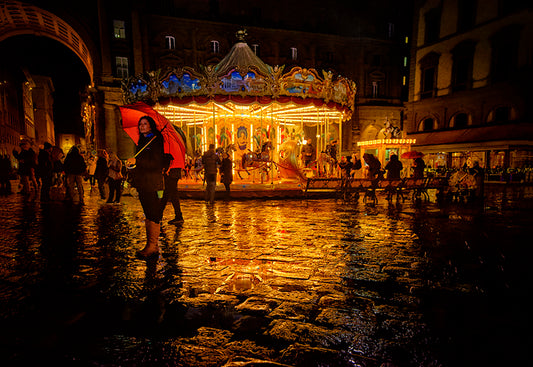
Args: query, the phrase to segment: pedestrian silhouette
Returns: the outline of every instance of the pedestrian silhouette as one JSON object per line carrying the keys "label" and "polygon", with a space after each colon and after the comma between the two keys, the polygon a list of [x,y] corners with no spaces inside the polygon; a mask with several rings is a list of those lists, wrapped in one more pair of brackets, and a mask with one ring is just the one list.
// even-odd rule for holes
{"label": "pedestrian silhouette", "polygon": [[181,210],[179,198],[178,187],[178,182],[181,177],[182,170],[179,168],[173,168],[164,173],[164,191],[162,199],[161,198],[162,212],[163,212],[169,200],[173,206],[174,212],[174,218],[167,223],[172,224],[179,224],[184,222],[184,219]]}

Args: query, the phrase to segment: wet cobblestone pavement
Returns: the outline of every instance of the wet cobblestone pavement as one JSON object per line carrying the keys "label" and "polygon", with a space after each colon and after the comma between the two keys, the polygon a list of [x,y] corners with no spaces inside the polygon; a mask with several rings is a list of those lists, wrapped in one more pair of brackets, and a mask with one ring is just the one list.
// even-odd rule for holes
{"label": "wet cobblestone pavement", "polygon": [[181,227],[166,224],[173,217],[170,204],[167,208],[160,237],[161,257],[152,263],[135,259],[135,251],[143,247],[145,237],[142,211],[136,198],[124,196],[121,204],[106,204],[94,193],[86,192],[86,204],[55,202],[44,204],[15,195],[0,198],[1,235],[0,240],[0,350],[2,366],[70,365],[75,366],[489,366],[525,365],[530,316],[525,300],[530,290],[530,228],[533,217],[533,190],[529,187],[509,191],[499,190],[489,193],[484,206],[451,205],[440,209],[435,203],[389,205],[383,198],[376,207],[327,199],[319,200],[221,201],[209,206],[202,201],[182,200],[185,222]]}

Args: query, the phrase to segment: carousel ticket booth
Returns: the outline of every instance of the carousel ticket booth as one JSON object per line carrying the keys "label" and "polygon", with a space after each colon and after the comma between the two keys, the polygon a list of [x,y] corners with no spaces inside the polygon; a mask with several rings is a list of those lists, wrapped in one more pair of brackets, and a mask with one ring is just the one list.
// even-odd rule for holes
{"label": "carousel ticket booth", "polygon": [[187,139],[187,154],[194,170],[195,163],[213,142],[220,153],[228,153],[232,160],[234,181],[269,182],[302,178],[306,168],[301,161],[301,148],[310,145],[316,158],[332,144],[342,144],[342,123],[350,118],[354,110],[355,82],[329,72],[295,67],[284,73],[284,66],[271,67],[260,60],[244,41],[245,32],[241,31],[237,33],[238,41],[220,63],[197,70],[187,67],[170,69],[164,72],[160,71],[129,78],[123,85],[123,93],[126,104],[144,100],[183,131]]}
{"label": "carousel ticket booth", "polygon": [[[390,155],[397,155],[403,166],[402,177],[408,177],[410,174],[410,168],[412,164],[411,159],[401,159],[402,154],[411,151],[411,146],[416,143],[416,139],[375,139],[377,140],[361,141],[356,144],[359,148],[359,159],[362,159],[364,154],[366,153],[374,155],[380,161],[382,169],[383,169],[390,159]],[[364,168],[364,160],[362,162]],[[360,174],[364,176],[364,172]]]}

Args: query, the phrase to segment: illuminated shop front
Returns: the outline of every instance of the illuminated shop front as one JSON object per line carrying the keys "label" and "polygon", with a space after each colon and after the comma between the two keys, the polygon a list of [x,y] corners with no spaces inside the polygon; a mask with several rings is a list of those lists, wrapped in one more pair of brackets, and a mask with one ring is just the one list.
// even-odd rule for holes
{"label": "illuminated shop front", "polygon": [[192,158],[201,155],[211,143],[231,154],[236,171],[257,167],[256,162],[245,163],[249,156],[252,161],[259,161],[274,166],[280,178],[297,177],[303,167],[299,161],[300,147],[310,142],[317,156],[334,142],[342,147],[342,123],[352,117],[356,90],[354,82],[330,72],[295,67],[284,73],[284,66],[271,67],[260,60],[244,41],[244,31],[237,33],[239,40],[219,64],[202,68],[198,71],[188,67],[170,69],[130,78],[122,85],[126,104],[142,100],[150,104],[160,113],[166,116],[175,126],[180,127],[187,137],[187,153]]}
{"label": "illuminated shop front", "polygon": [[411,151],[411,146],[416,143],[416,139],[411,139],[395,138],[393,139],[378,139],[358,142],[357,145],[359,148],[359,154],[358,158],[361,159],[365,153],[374,155],[381,163],[383,168],[390,159],[391,155],[397,155],[403,163],[405,173],[404,176],[409,174],[409,168],[412,162],[408,159],[401,159],[401,154]]}

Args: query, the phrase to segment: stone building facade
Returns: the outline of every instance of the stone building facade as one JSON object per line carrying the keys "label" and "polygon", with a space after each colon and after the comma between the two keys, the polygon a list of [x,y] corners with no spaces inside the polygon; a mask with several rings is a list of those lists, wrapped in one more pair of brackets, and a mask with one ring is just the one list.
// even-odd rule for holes
{"label": "stone building facade", "polygon": [[343,127],[343,151],[352,152],[363,131],[370,136],[368,125],[380,130],[388,119],[398,125],[402,124],[402,98],[406,97],[408,69],[404,64],[408,53],[405,42],[409,29],[405,25],[408,6],[392,8],[378,5],[389,1],[382,0],[356,8],[346,8],[346,3],[341,1],[324,2],[310,1],[307,5],[278,1],[260,6],[240,1],[219,2],[215,1],[98,1],[72,2],[33,0],[23,2],[1,1],[6,31],[0,38],[21,32],[44,35],[63,43],[77,54],[86,67],[92,83],[87,89],[87,95],[94,107],[94,121],[88,121],[96,147],[110,149],[125,158],[131,152],[131,141],[121,130],[119,107],[123,102],[120,86],[125,77],[150,72],[170,67],[214,65],[224,57],[235,41],[235,32],[244,26],[248,33],[247,43],[266,64],[273,65],[299,66],[335,72],[356,82],[357,88],[356,113]]}
{"label": "stone building facade", "polygon": [[459,168],[477,161],[487,168],[521,169],[533,165],[533,124],[532,95],[529,89],[532,81],[533,57],[533,11],[525,2],[490,0],[485,1],[430,0],[416,2],[414,12],[413,41],[409,87],[409,102],[406,107],[406,126],[409,138],[415,138],[417,142],[414,148],[425,153],[428,165]]}

